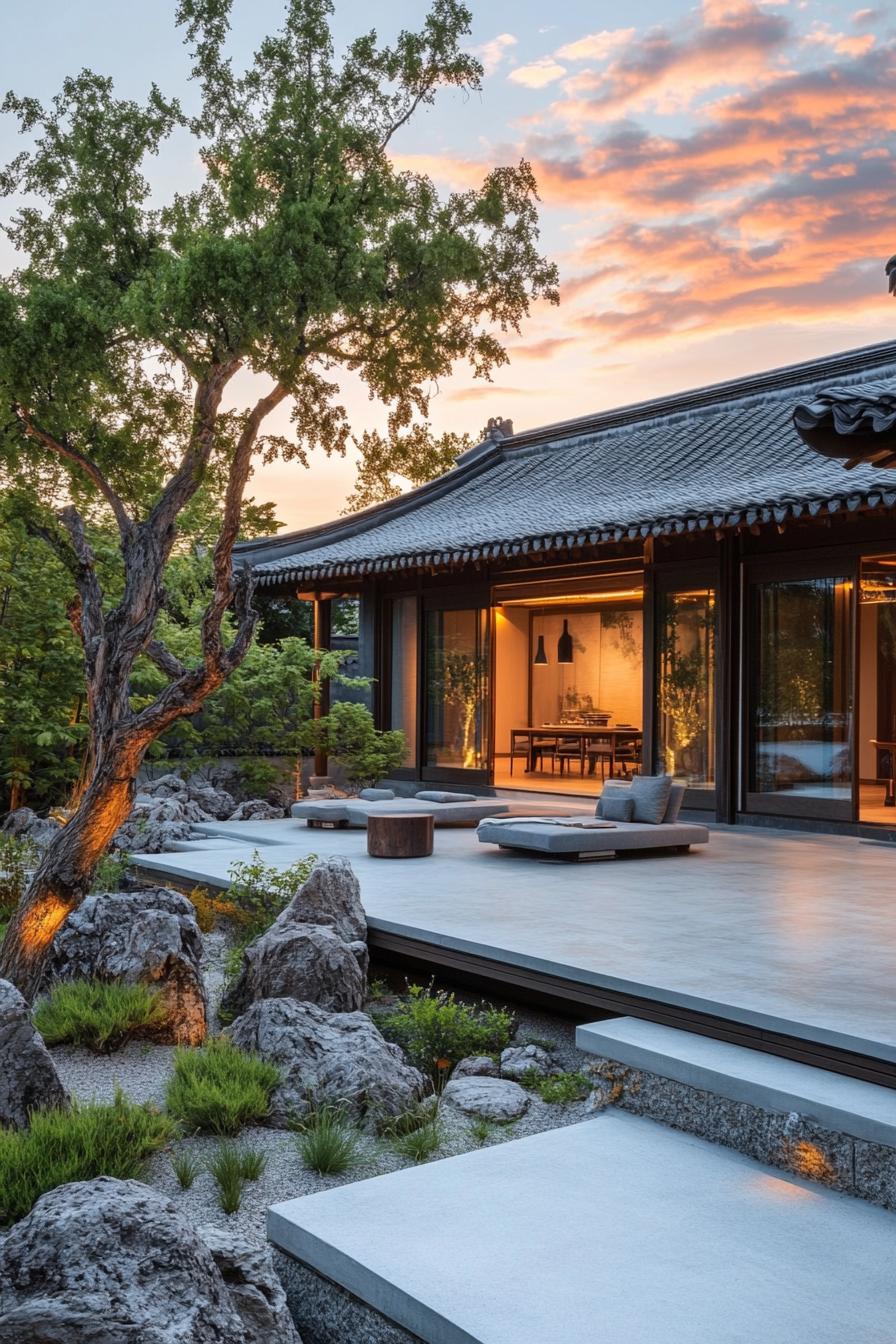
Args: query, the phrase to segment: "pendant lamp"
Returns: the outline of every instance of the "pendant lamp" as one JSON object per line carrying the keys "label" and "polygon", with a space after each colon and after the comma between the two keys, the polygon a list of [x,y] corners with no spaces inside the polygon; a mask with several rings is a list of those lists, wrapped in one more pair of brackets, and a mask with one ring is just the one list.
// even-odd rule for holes
{"label": "pendant lamp", "polygon": [[563,631],[558,641],[557,652],[557,661],[561,664],[571,664],[573,661],[573,640],[571,635],[568,630],[568,620],[564,618],[563,625]]}
{"label": "pendant lamp", "polygon": [[537,649],[533,661],[533,665],[543,666],[548,664],[548,660],[545,648],[544,635],[540,634],[538,637]]}

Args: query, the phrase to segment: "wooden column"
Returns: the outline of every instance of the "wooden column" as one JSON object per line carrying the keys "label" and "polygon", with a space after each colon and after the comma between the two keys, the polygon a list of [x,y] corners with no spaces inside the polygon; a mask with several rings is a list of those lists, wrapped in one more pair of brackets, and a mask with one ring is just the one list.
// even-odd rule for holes
{"label": "wooden column", "polygon": [[[315,649],[329,651],[331,644],[331,600],[316,597],[313,602],[313,643]],[[317,684],[319,693],[314,701],[313,716],[318,721],[328,713],[330,705],[330,689],[328,680],[320,680],[319,670],[315,668],[314,679]],[[326,750],[318,749],[315,754],[315,775],[327,775],[328,761]]]}

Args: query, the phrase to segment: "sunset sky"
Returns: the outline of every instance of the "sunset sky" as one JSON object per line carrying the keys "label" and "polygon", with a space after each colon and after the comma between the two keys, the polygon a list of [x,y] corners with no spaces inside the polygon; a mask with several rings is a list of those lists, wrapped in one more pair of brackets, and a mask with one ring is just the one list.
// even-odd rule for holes
{"label": "sunset sky", "polygon": [[[896,248],[896,5],[710,0],[695,6],[668,0],[609,3],[473,0],[474,45],[487,69],[484,90],[473,97],[449,92],[418,118],[395,144],[400,163],[430,173],[446,189],[478,183],[488,168],[526,156],[533,162],[543,202],[543,246],[561,269],[561,306],[535,309],[493,385],[474,382],[464,369],[440,387],[432,403],[432,426],[477,434],[490,415],[512,416],[517,429],[895,336],[896,304],[887,299],[882,264]],[[17,12],[18,41],[0,53],[0,85],[49,98],[64,75],[87,65],[113,75],[123,92],[139,97],[153,79],[190,102],[187,59],[173,26],[174,0],[135,6],[104,0],[45,0]],[[282,521],[295,528],[338,514],[354,475],[351,461],[320,459],[310,467],[273,465],[258,472],[250,488],[256,497],[275,499]],[[420,21],[426,0],[336,0],[339,43],[373,25],[385,36]],[[233,48],[246,50],[279,21],[279,0],[236,0]],[[152,171],[160,197],[195,180],[197,164],[175,146]],[[382,423],[383,415],[358,385],[345,388],[356,431]],[[9,121],[0,128],[4,159],[16,149]]]}

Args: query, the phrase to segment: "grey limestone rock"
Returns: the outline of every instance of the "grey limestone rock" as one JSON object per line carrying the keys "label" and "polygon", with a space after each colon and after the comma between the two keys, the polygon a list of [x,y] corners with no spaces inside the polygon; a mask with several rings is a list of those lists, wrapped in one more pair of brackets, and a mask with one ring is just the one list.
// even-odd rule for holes
{"label": "grey limestone rock", "polygon": [[[57,1187],[39,1199],[29,1215],[13,1226],[0,1247],[0,1344],[261,1344],[261,1340],[300,1344],[299,1335],[284,1322],[281,1303],[273,1291],[264,1251],[246,1256],[234,1245],[211,1249],[171,1202],[142,1183],[102,1177]],[[277,1322],[281,1333],[264,1332],[265,1321]]]}
{"label": "grey limestone rock", "polygon": [[554,1066],[552,1055],[534,1043],[522,1046],[511,1046],[503,1051],[500,1058],[500,1074],[508,1078],[519,1079],[531,1072],[544,1076],[552,1072]]}
{"label": "grey limestone rock", "polygon": [[30,1111],[41,1108],[68,1105],[68,1098],[47,1048],[32,1022],[28,1005],[17,989],[8,981],[0,980],[0,1126],[23,1128],[28,1126]]}
{"label": "grey limestone rock", "polygon": [[354,1120],[363,1121],[373,1114],[399,1115],[423,1097],[426,1082],[420,1072],[406,1063],[400,1049],[384,1039],[370,1018],[361,1012],[329,1013],[314,1004],[287,998],[259,1000],[228,1029],[235,1044],[280,1066],[283,1080],[273,1094],[270,1123],[283,1126],[321,1102],[342,1103]]}
{"label": "grey limestone rock", "polygon": [[469,1056],[457,1062],[451,1074],[452,1080],[465,1077],[498,1076],[498,1066],[490,1056]]}
{"label": "grey limestone rock", "polygon": [[331,857],[317,863],[303,886],[279,917],[285,922],[331,925],[346,942],[365,940],[367,936],[366,918],[360,896],[360,886],[349,861],[340,857]]}
{"label": "grey limestone rock", "polygon": [[275,806],[262,799],[253,799],[241,802],[228,819],[232,821],[255,820],[264,820],[283,819],[286,810],[280,806]]}
{"label": "grey limestone rock", "polygon": [[202,940],[191,901],[171,889],[160,887],[145,891],[105,893],[89,896],[68,918],[55,937],[47,965],[48,979],[95,979],[157,985],[166,1000],[169,1038],[180,1044],[197,1044],[204,1038],[206,1025],[206,996],[201,970]]}
{"label": "grey limestone rock", "polygon": [[508,1079],[478,1076],[450,1079],[442,1094],[442,1105],[456,1107],[466,1114],[500,1122],[506,1122],[516,1119],[524,1113],[530,1103],[527,1094],[519,1084]]}
{"label": "grey limestone rock", "polygon": [[215,1225],[206,1225],[198,1228],[198,1235],[209,1249],[244,1328],[243,1344],[302,1344],[291,1316],[284,1289],[275,1271],[270,1249]]}

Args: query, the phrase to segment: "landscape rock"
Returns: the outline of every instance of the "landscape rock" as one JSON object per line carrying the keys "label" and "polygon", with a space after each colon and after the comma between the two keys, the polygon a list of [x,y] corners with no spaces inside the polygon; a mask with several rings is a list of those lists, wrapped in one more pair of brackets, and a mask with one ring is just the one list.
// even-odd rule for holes
{"label": "landscape rock", "polygon": [[151,780],[142,781],[140,785],[141,792],[157,797],[185,796],[188,788],[187,781],[179,775],[170,773]]}
{"label": "landscape rock", "polygon": [[498,1066],[490,1056],[469,1056],[456,1063],[451,1075],[452,1079],[468,1077],[490,1076],[494,1077],[498,1076]]}
{"label": "landscape rock", "polygon": [[275,806],[262,799],[251,799],[241,803],[229,817],[231,821],[283,819],[286,810],[281,806]]}
{"label": "landscape rock", "polygon": [[57,1074],[54,1062],[42,1038],[33,1025],[28,1004],[16,988],[8,981],[0,980],[0,1126],[23,1128],[28,1125],[30,1112],[38,1108],[68,1106],[68,1096]]}
{"label": "landscape rock", "polygon": [[90,978],[134,984],[140,982],[158,986],[166,1003],[168,1028],[161,1034],[179,1044],[193,1045],[203,1041],[206,1029],[206,995],[201,971],[202,939],[191,901],[171,889],[160,887],[133,893],[119,892],[91,895],[70,915],[55,937],[47,965],[47,978],[69,980]]}
{"label": "landscape rock", "polygon": [[315,1004],[331,1012],[352,1012],[362,1008],[366,998],[368,955],[366,940],[367,927],[357,879],[347,859],[332,858],[317,864],[299,891],[270,927],[245,950],[241,971],[223,996],[222,1007],[229,1016],[244,1012],[251,1003],[261,999],[288,997]]}
{"label": "landscape rock", "polygon": [[221,1227],[209,1224],[198,1228],[198,1235],[210,1250],[233,1304],[243,1323],[245,1344],[302,1344],[290,1314],[284,1289],[275,1271],[270,1250],[266,1247]]}
{"label": "landscape rock", "polygon": [[329,1013],[315,1005],[288,998],[260,1000],[229,1027],[229,1036],[239,1048],[257,1053],[280,1067],[283,1079],[273,1095],[269,1123],[279,1127],[308,1112],[311,1103],[344,1103],[348,1114],[359,1123],[376,1114],[397,1115],[413,1106],[424,1094],[426,1085],[423,1075],[405,1062],[400,1047],[386,1041],[368,1016],[361,1012]]}
{"label": "landscape rock", "polygon": [[228,1234],[212,1237],[213,1247],[183,1218],[173,1203],[142,1183],[104,1177],[58,1187],[40,1198],[29,1215],[13,1226],[0,1247],[0,1344],[269,1344],[302,1344],[284,1309],[283,1294],[275,1294],[267,1252],[251,1248],[245,1253]]}
{"label": "landscape rock", "polygon": [[529,1103],[528,1095],[518,1084],[508,1079],[487,1077],[461,1077],[448,1082],[442,1094],[442,1105],[456,1107],[466,1114],[498,1122],[508,1122],[516,1119],[524,1113]]}
{"label": "landscape rock", "polygon": [[144,817],[133,821],[126,821],[113,838],[112,847],[124,853],[161,853],[176,850],[183,841],[189,840],[192,834],[192,824],[184,820],[166,820],[152,821]]}
{"label": "landscape rock", "polygon": [[61,827],[61,823],[52,817],[41,818],[31,808],[23,807],[9,813],[5,818],[0,829],[5,834],[10,834],[21,839],[27,838],[41,849],[46,847]]}
{"label": "landscape rock", "polygon": [[228,819],[236,809],[237,805],[233,795],[225,789],[191,782],[188,788],[189,799],[211,818],[218,820]]}
{"label": "landscape rock", "polygon": [[524,1046],[511,1046],[503,1051],[500,1058],[500,1072],[503,1077],[518,1079],[531,1072],[545,1077],[554,1070],[553,1056],[538,1045],[529,1044]]}

